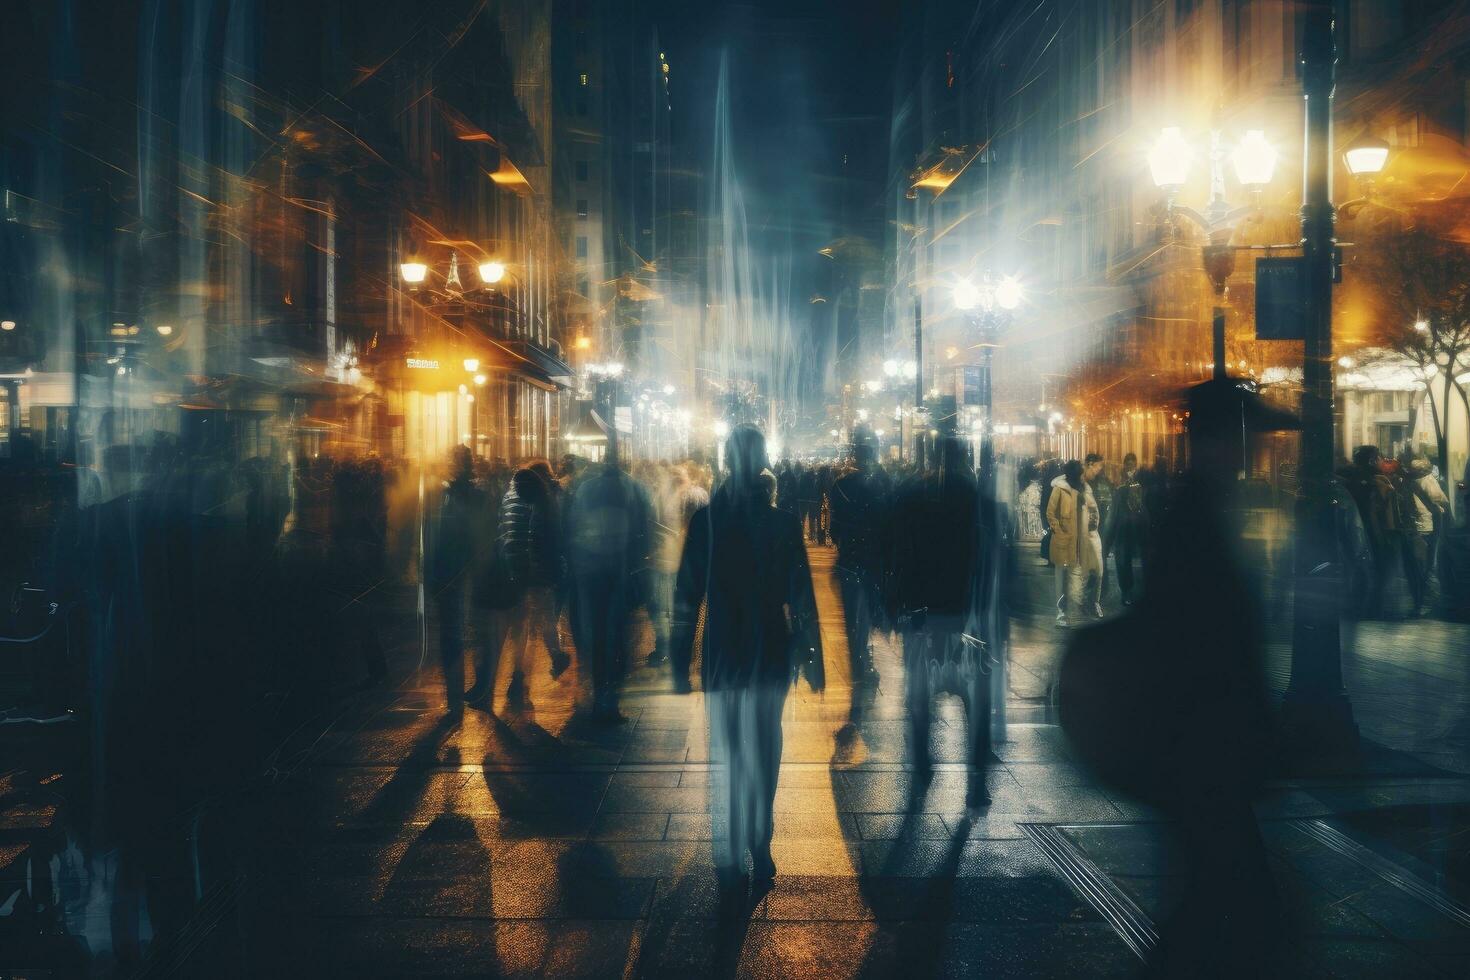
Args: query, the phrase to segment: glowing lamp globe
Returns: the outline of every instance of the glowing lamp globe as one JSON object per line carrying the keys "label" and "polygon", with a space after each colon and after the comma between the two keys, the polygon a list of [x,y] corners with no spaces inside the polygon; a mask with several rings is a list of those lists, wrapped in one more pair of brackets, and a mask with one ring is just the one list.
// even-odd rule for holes
{"label": "glowing lamp globe", "polygon": [[485,284],[490,285],[496,284],[503,279],[506,272],[505,265],[498,261],[489,261],[479,265],[478,269],[480,277]]}
{"label": "glowing lamp globe", "polygon": [[1237,177],[1242,185],[1252,188],[1263,187],[1271,181],[1277,161],[1277,151],[1266,139],[1263,130],[1248,130],[1232,152],[1231,157]]}
{"label": "glowing lamp globe", "polygon": [[970,280],[962,280],[954,287],[953,298],[956,308],[967,311],[973,309],[981,303],[981,295],[979,290]]}
{"label": "glowing lamp globe", "polygon": [[417,261],[408,261],[400,264],[400,271],[402,279],[408,284],[418,284],[423,282],[427,273],[427,267],[424,263]]}
{"label": "glowing lamp globe", "polygon": [[1163,129],[1147,156],[1152,179],[1159,188],[1177,188],[1185,184],[1194,152],[1178,127],[1168,127]]}
{"label": "glowing lamp globe", "polygon": [[1019,282],[1013,277],[1006,277],[1000,281],[995,290],[995,301],[1002,309],[1013,310],[1020,304],[1023,293]]}
{"label": "glowing lamp globe", "polygon": [[1391,148],[1386,142],[1370,137],[1361,137],[1346,148],[1343,154],[1345,164],[1352,175],[1360,177],[1370,177],[1381,172],[1385,165]]}

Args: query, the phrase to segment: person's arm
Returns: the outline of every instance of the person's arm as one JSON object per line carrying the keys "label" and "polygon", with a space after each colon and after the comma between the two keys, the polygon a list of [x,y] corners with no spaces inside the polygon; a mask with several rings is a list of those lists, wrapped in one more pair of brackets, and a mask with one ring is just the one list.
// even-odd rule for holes
{"label": "person's arm", "polygon": [[1046,509],[1046,521],[1053,533],[1061,533],[1061,522],[1059,502],[1062,496],[1053,487]]}

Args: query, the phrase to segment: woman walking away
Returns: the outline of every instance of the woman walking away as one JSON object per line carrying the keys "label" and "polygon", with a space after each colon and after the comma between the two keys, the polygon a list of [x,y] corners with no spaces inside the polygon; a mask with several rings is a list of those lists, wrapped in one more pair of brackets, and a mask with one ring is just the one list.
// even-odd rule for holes
{"label": "woman walking away", "polygon": [[1057,599],[1056,625],[1063,629],[1069,625],[1068,604],[1069,595],[1080,609],[1090,612],[1100,611],[1096,585],[1101,569],[1100,542],[1096,541],[1099,522],[1099,511],[1091,490],[1083,476],[1083,463],[1074,459],[1065,464],[1062,475],[1054,478],[1046,513],[1047,522],[1051,531],[1050,558],[1055,567]]}
{"label": "woman walking away", "polygon": [[542,475],[529,465],[515,473],[501,503],[498,542],[507,580],[517,599],[510,619],[509,638],[514,659],[512,679],[507,692],[507,703],[514,707],[524,703],[526,694],[525,673],[529,643],[533,633],[539,635],[549,652],[552,678],[558,678],[570,661],[560,649],[556,623],[557,593],[565,570],[560,536],[559,521],[551,491]]}
{"label": "woman walking away", "polygon": [[677,582],[673,652],[676,689],[686,691],[700,606],[707,604],[702,649],[702,679],[706,703],[711,759],[726,775],[711,782],[714,863],[726,900],[743,899],[745,857],[749,852],[757,887],[768,887],[777,873],[771,853],[774,801],[782,749],[781,716],[786,694],[800,670],[815,692],[823,688],[822,653],[813,587],[797,517],[772,507],[760,477],[767,464],[764,436],[754,426],[738,425],[725,444],[729,478],[690,521]]}

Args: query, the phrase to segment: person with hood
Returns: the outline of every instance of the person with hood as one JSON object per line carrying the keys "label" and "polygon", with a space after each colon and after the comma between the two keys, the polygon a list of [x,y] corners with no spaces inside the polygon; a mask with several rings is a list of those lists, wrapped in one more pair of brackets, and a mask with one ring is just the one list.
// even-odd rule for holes
{"label": "person with hood", "polygon": [[1098,533],[1100,514],[1091,489],[1084,478],[1084,465],[1074,458],[1064,465],[1062,474],[1053,480],[1046,513],[1047,524],[1052,533],[1050,555],[1055,570],[1057,598],[1056,626],[1066,628],[1069,624],[1069,598],[1081,612],[1094,614],[1101,619],[1100,595],[1098,590],[1101,568],[1101,542]]}
{"label": "person with hood", "polygon": [[580,477],[566,514],[568,562],[571,581],[571,622],[580,665],[591,668],[594,694],[593,717],[599,723],[612,724],[624,720],[618,710],[619,687],[626,662],[629,622],[637,605],[646,605],[650,583],[653,521],[652,508],[644,487],[620,468],[615,439],[609,440],[607,460]]}
{"label": "person with hood", "polygon": [[517,470],[501,502],[497,538],[506,586],[515,598],[510,617],[509,634],[515,666],[506,699],[512,705],[525,701],[525,673],[530,637],[534,633],[541,637],[549,653],[552,678],[558,678],[569,666],[570,658],[561,650],[557,629],[558,590],[563,577],[564,560],[555,497],[542,475],[531,465]]}
{"label": "person with hood", "polygon": [[463,635],[466,587],[476,560],[479,523],[484,507],[481,491],[473,483],[471,454],[467,446],[456,446],[451,452],[451,477],[444,487],[432,537],[427,583],[436,602],[439,616],[440,652],[446,687],[448,719],[456,722],[463,714],[464,692]]}
{"label": "person with hood", "polygon": [[745,884],[743,863],[749,854],[756,883],[767,888],[777,874],[771,851],[774,803],[782,751],[781,717],[787,693],[800,671],[815,692],[824,688],[823,661],[815,597],[800,526],[794,516],[771,506],[761,476],[767,465],[765,439],[756,427],[743,423],[732,431],[726,444],[727,479],[691,518],[677,580],[673,652],[676,691],[687,692],[700,606],[705,607],[701,670],[707,716],[710,757],[724,776],[711,782],[712,821],[728,828],[712,842],[714,863],[725,897],[732,899]]}

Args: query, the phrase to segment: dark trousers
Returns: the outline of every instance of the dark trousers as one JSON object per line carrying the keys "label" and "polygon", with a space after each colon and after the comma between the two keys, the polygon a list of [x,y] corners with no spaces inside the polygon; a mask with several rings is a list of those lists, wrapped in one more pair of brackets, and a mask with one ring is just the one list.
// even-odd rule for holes
{"label": "dark trousers", "polygon": [[941,693],[951,693],[963,699],[966,715],[966,760],[969,766],[969,795],[972,800],[983,789],[991,752],[990,721],[991,710],[989,676],[979,649],[961,641],[965,620],[956,616],[929,616],[921,626],[906,629],[903,640],[906,681],[906,708],[909,726],[909,746],[915,771],[927,772],[931,767],[928,751],[934,698]]}
{"label": "dark trousers", "polygon": [[844,614],[844,622],[853,681],[857,683],[871,665],[870,641],[876,598],[868,576],[857,569],[838,567],[838,576]]}
{"label": "dark trousers", "polygon": [[464,690],[463,644],[463,623],[464,613],[463,590],[458,582],[438,594],[439,650],[446,688],[446,700],[451,711],[462,707]]}
{"label": "dark trousers", "polygon": [[713,772],[710,793],[713,861],[721,877],[740,873],[747,851],[753,858],[768,857],[773,833],[773,811],[783,745],[781,718],[787,691],[785,686],[742,687],[705,692],[711,762],[724,769],[723,778]]}
{"label": "dark trousers", "polygon": [[1422,534],[1413,529],[1403,532],[1402,539],[1404,575],[1407,581],[1415,613],[1421,611],[1426,604],[1429,567],[1428,563],[1429,545],[1432,534]]}
{"label": "dark trousers", "polygon": [[613,575],[586,575],[576,577],[573,614],[574,636],[580,664],[591,667],[595,710],[604,713],[615,711],[626,661],[626,645],[631,609],[628,600],[628,585],[624,577]]}
{"label": "dark trousers", "polygon": [[1113,533],[1112,549],[1115,559],[1119,589],[1124,600],[1133,598],[1135,594],[1134,560],[1142,558],[1143,531],[1139,528],[1120,525]]}

